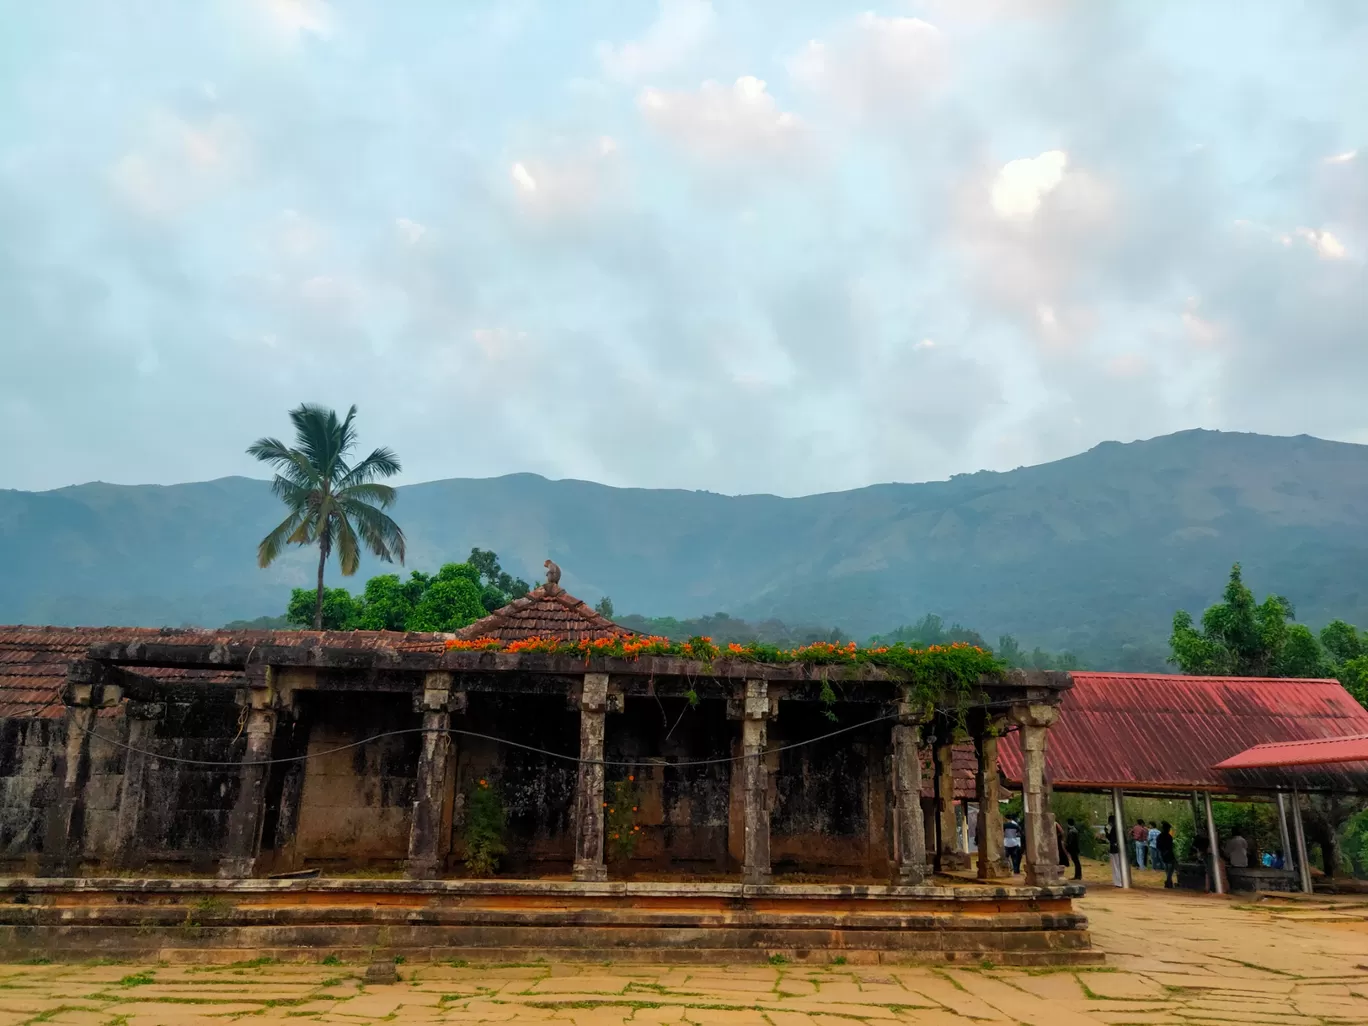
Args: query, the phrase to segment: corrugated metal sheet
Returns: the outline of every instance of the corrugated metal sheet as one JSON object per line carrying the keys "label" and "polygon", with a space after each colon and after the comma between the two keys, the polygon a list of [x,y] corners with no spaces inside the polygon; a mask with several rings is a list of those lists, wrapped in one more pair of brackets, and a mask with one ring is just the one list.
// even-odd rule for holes
{"label": "corrugated metal sheet", "polygon": [[[1368,765],[1354,763],[1296,771],[1215,770],[1215,765],[1257,744],[1368,734],[1368,713],[1335,680],[1240,678],[1074,672],[1074,687],[1063,694],[1058,722],[1049,731],[1046,766],[1057,788],[1126,788],[1136,790],[1204,790],[1236,792],[1294,785],[1307,790],[1368,791]],[[1001,764],[1007,779],[1019,783],[1021,770],[1020,746],[1010,741],[1001,745]]]}
{"label": "corrugated metal sheet", "polygon": [[1215,769],[1226,770],[1318,765],[1337,763],[1368,762],[1368,733],[1345,738],[1271,743],[1256,745],[1218,764]]}

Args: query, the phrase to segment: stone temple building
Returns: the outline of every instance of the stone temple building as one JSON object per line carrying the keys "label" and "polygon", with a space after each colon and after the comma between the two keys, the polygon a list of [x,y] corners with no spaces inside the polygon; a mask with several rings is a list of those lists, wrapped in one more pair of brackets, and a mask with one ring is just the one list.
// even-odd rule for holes
{"label": "stone temple building", "polygon": [[[204,943],[284,952],[318,944],[419,951],[650,951],[908,954],[1034,962],[1091,959],[1085,922],[1070,905],[1081,889],[1060,882],[1043,751],[1068,674],[1017,671],[982,681],[968,700],[917,701],[897,678],[878,668],[642,655],[636,658],[451,647],[460,640],[599,639],[631,634],[550,582],[458,634],[0,627],[0,872],[0,891],[24,898],[0,908],[0,947],[91,953],[151,936],[206,895],[227,904]],[[998,745],[1021,746],[1027,847],[1024,880],[1011,880],[1002,859]],[[496,793],[503,826],[494,877],[470,878],[470,819],[482,789]],[[157,911],[129,933],[128,894]],[[974,839],[965,837],[967,800],[977,808]],[[71,933],[71,902],[84,908],[81,931]]]}

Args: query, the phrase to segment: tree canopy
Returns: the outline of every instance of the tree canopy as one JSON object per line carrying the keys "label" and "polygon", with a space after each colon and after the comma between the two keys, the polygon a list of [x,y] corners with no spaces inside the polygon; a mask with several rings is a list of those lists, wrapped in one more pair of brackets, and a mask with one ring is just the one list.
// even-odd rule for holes
{"label": "tree canopy", "polygon": [[[466,626],[530,591],[528,583],[501,570],[495,553],[475,548],[466,562],[445,564],[433,575],[412,571],[406,581],[394,573],[369,578],[361,595],[356,597],[344,588],[325,589],[322,606],[322,629],[452,632]],[[314,622],[315,590],[302,588],[293,590],[285,617],[294,626],[307,626]]]}
{"label": "tree canopy", "polygon": [[1330,674],[1331,666],[1316,636],[1306,625],[1295,623],[1295,608],[1286,597],[1271,595],[1259,604],[1243,580],[1239,563],[1232,567],[1222,600],[1204,611],[1199,629],[1188,612],[1180,610],[1174,615],[1170,640],[1171,660],[1188,674],[1270,677],[1322,677]]}
{"label": "tree canopy", "polygon": [[315,630],[324,627],[326,602],[324,572],[328,557],[335,547],[343,576],[356,573],[363,547],[384,562],[404,561],[406,540],[399,526],[384,512],[397,498],[394,488],[377,482],[400,472],[399,458],[390,449],[378,448],[354,466],[349,461],[357,439],[354,422],[358,408],[353,405],[341,421],[334,410],[306,403],[288,413],[297,433],[293,448],[272,437],[260,438],[246,452],[275,470],[271,491],[287,506],[288,514],[258,545],[258,563],[262,568],[270,566],[287,545],[317,546],[319,554],[312,620]]}

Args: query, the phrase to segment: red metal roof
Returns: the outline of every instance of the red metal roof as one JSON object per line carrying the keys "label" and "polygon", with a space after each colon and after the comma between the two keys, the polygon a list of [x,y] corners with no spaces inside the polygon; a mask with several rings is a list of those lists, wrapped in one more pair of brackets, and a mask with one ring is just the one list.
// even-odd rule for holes
{"label": "red metal roof", "polygon": [[1368,763],[1368,734],[1340,738],[1258,744],[1217,764],[1214,769],[1225,770],[1316,765],[1359,762]]}
{"label": "red metal roof", "polygon": [[[1218,770],[1212,767],[1252,746],[1265,743],[1342,737],[1368,733],[1368,713],[1335,680],[1246,678],[1074,672],[1074,687],[1062,694],[1059,721],[1048,731],[1047,768],[1055,788],[1124,788],[1136,790],[1242,792],[1294,785],[1307,790],[1368,791],[1368,763],[1354,763],[1296,771]],[[1003,774],[1012,782],[1020,781],[1021,763],[1019,746],[1012,739],[1000,746]]]}

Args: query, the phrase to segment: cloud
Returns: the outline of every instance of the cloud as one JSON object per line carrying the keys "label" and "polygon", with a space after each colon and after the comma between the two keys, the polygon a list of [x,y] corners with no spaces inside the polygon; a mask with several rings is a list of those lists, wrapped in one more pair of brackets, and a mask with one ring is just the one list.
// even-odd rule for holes
{"label": "cloud", "polygon": [[804,126],[795,113],[780,110],[764,81],[752,76],[742,76],[729,87],[714,81],[705,81],[697,91],[673,92],[649,88],[638,95],[638,108],[647,123],[674,145],[702,161],[720,163],[784,160],[796,154],[804,142]]}
{"label": "cloud", "polygon": [[272,34],[281,41],[294,44],[307,35],[326,40],[334,34],[336,21],[333,10],[325,0],[253,0]]}
{"label": "cloud", "polygon": [[538,187],[535,179],[522,162],[514,162],[510,169],[510,176],[515,185],[524,193],[535,193]]}
{"label": "cloud", "polygon": [[616,45],[601,42],[597,48],[601,69],[610,79],[631,83],[678,68],[703,44],[716,27],[716,15],[710,0],[660,0],[657,18],[640,39]]}
{"label": "cloud", "polygon": [[544,219],[588,216],[605,206],[621,202],[624,198],[619,149],[611,137],[604,136],[593,140],[578,140],[573,145],[553,142],[542,152],[513,161],[507,170],[517,209],[522,213]]}
{"label": "cloud", "polygon": [[395,218],[396,228],[406,243],[411,246],[417,244],[427,231],[426,225],[404,217]]}
{"label": "cloud", "polygon": [[118,195],[136,212],[151,217],[169,216],[207,197],[213,190],[227,184],[245,172],[250,155],[247,133],[238,117],[218,112],[196,123],[166,110],[153,111],[137,144],[115,160],[108,170],[108,179]]}
{"label": "cloud", "polygon": [[1323,258],[1329,260],[1338,260],[1343,259],[1348,255],[1343,243],[1333,234],[1327,230],[1318,230],[1302,227],[1298,227],[1295,232],[1296,236],[1304,241],[1309,245]]}
{"label": "cloud", "polygon": [[929,90],[942,80],[947,68],[946,44],[942,33],[932,24],[914,17],[884,17],[867,11],[836,30],[830,41],[812,40],[786,62],[794,82],[858,112],[890,112],[904,114],[917,106]]}
{"label": "cloud", "polygon": [[[0,418],[13,435],[40,440],[0,458],[0,485],[31,487],[92,478],[181,480],[257,470],[239,455],[262,424],[305,398],[362,408],[367,438],[400,450],[411,479],[532,471],[633,485],[799,493],[1052,459],[1097,443],[1196,425],[1368,438],[1360,385],[1367,377],[1368,174],[1351,99],[1368,89],[1361,4],[1302,7],[1174,4],[1159,18],[1083,0],[910,0],[858,18],[781,5],[521,5],[489,14],[458,4],[274,6],[245,2],[165,5],[154,24],[97,4],[76,20],[51,3],[26,6],[0,104],[0,309],[6,310],[6,373],[0,380]],[[452,447],[474,418],[501,445]],[[526,410],[553,396],[555,430]]]}
{"label": "cloud", "polygon": [[990,201],[993,209],[1000,217],[1011,220],[1029,220],[1036,214],[1043,198],[1059,185],[1068,164],[1067,154],[1059,150],[1051,150],[1032,158],[1021,158],[1007,162],[996,175],[991,186]]}

